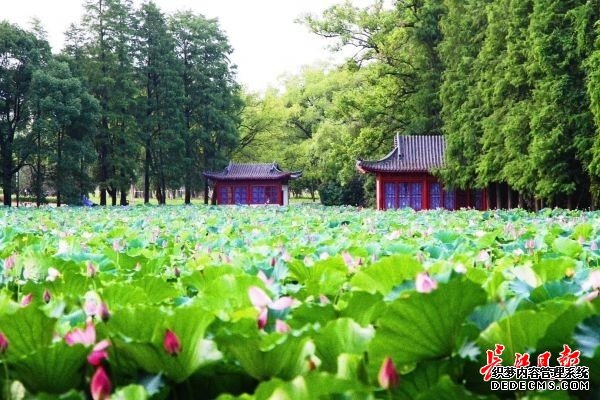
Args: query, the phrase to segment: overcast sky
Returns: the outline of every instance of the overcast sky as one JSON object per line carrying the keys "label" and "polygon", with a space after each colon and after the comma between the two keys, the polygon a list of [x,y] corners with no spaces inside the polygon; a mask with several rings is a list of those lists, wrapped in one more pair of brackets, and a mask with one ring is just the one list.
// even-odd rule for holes
{"label": "overcast sky", "polygon": [[[342,2],[342,0],[154,0],[162,10],[169,13],[179,10],[190,9],[209,18],[218,18],[222,29],[227,33],[234,50],[233,61],[238,67],[238,81],[251,90],[258,91],[277,84],[282,75],[298,73],[303,65],[312,65],[319,62],[334,62],[341,57],[332,55],[327,46],[330,42],[309,32],[305,26],[294,22],[296,18],[307,13],[319,15],[322,11],[332,5]],[[79,22],[83,9],[83,0],[0,0],[1,18],[27,28],[32,17],[39,17],[48,33],[48,38],[55,52],[62,48],[64,32],[70,23]],[[353,4],[360,6],[371,4],[372,0],[352,0]],[[138,4],[143,1],[133,0]]]}

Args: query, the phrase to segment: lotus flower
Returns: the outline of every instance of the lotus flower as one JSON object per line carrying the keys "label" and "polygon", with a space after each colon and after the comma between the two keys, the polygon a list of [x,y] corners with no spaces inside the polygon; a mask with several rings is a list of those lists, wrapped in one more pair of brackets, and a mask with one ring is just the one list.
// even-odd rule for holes
{"label": "lotus flower", "polygon": [[4,260],[4,269],[5,273],[9,270],[13,268],[15,264],[15,256],[16,255],[12,254]]}
{"label": "lotus flower", "polygon": [[43,294],[43,300],[45,303],[49,303],[52,297],[51,293],[46,289],[45,290]]}
{"label": "lotus flower", "polygon": [[77,328],[69,332],[65,335],[65,341],[68,345],[72,346],[76,344],[82,344],[85,346],[89,346],[93,345],[96,341],[96,333],[94,325],[90,317],[87,322],[85,330]]}
{"label": "lotus flower", "polygon": [[583,282],[582,287],[585,290],[596,289],[600,289],[600,270],[597,269],[590,272],[586,280]]}
{"label": "lotus flower", "polygon": [[270,297],[261,289],[255,286],[249,288],[248,292],[251,303],[257,308],[262,308],[266,306],[271,303]]}
{"label": "lotus flower", "polygon": [[4,334],[4,333],[0,331],[0,355],[4,354],[7,351],[9,344],[8,340]]}
{"label": "lotus flower", "polygon": [[54,281],[59,277],[61,276],[60,272],[56,269],[52,267],[49,267],[47,271],[47,276],[46,280],[49,281]]}
{"label": "lotus flower", "polygon": [[173,356],[177,356],[182,350],[180,341],[177,335],[171,330],[167,328],[163,342],[163,347],[167,353]]}
{"label": "lotus flower", "polygon": [[417,275],[415,285],[417,292],[424,293],[429,293],[436,289],[438,285],[436,280],[430,277],[428,273],[424,272]]}
{"label": "lotus flower", "polygon": [[88,276],[93,278],[97,273],[97,269],[95,265],[90,261],[88,261],[86,265],[86,270],[87,276]]}
{"label": "lotus flower", "polygon": [[33,298],[33,294],[32,293],[26,294],[28,295],[23,296],[20,303],[22,307],[24,307],[28,306],[31,302]]}
{"label": "lotus flower", "polygon": [[101,299],[97,292],[93,291],[89,291],[85,293],[84,298],[83,310],[87,316],[94,316],[98,314],[100,306],[102,303]]}
{"label": "lotus flower", "polygon": [[260,311],[257,320],[257,325],[259,329],[264,329],[267,323],[268,319],[268,309],[267,307],[263,307]]}
{"label": "lotus flower", "polygon": [[93,376],[91,380],[90,389],[93,400],[109,400],[112,388],[111,383],[109,378],[102,366],[99,366]]}
{"label": "lotus flower", "polygon": [[263,281],[263,282],[266,286],[270,286],[274,283],[274,279],[272,278],[268,278],[265,273],[261,270],[259,270],[258,274],[257,272],[257,277]]}
{"label": "lotus flower", "polygon": [[391,357],[386,357],[383,362],[380,368],[378,375],[378,381],[380,386],[384,389],[389,389],[397,386],[399,378],[395,367]]}
{"label": "lotus flower", "polygon": [[253,305],[259,312],[257,323],[259,329],[263,329],[266,326],[268,318],[268,309],[279,310],[283,310],[292,306],[294,300],[290,297],[282,297],[274,301],[261,289],[255,286],[249,287],[248,293],[250,300]]}
{"label": "lotus flower", "polygon": [[98,309],[98,311],[97,315],[103,322],[107,322],[110,318],[111,315],[107,307],[106,303],[101,303]]}
{"label": "lotus flower", "polygon": [[279,319],[276,319],[275,324],[275,331],[279,333],[288,333],[291,329],[289,325],[285,322]]}
{"label": "lotus flower", "polygon": [[105,350],[110,346],[110,342],[107,340],[102,340],[93,347],[92,352],[88,355],[87,359],[90,364],[94,366],[99,366],[103,360],[108,358],[108,354]]}
{"label": "lotus flower", "polygon": [[481,250],[476,257],[476,261],[478,262],[487,263],[490,259],[490,254],[485,250]]}

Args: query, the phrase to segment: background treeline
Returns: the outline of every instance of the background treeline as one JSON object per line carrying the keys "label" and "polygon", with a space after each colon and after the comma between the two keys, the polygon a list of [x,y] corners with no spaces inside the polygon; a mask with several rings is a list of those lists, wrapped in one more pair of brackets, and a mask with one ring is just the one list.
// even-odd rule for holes
{"label": "background treeline", "polygon": [[55,196],[58,205],[66,203],[81,204],[81,196],[99,187],[101,204],[126,204],[130,186],[136,182],[143,187],[145,201],[153,192],[160,204],[165,203],[167,190],[184,187],[186,204],[195,192],[204,191],[203,170],[222,167],[239,142],[238,130],[242,97],[234,78],[234,68],[228,59],[232,49],[217,22],[187,11],[165,16],[152,1],[134,9],[131,0],[86,0],[83,20],[67,29],[65,49],[59,54],[53,54],[38,21],[28,31],[7,22],[0,22],[0,173],[5,205],[10,205],[16,185],[26,183],[37,204],[43,203],[48,192]]}
{"label": "background treeline", "polygon": [[278,160],[287,167],[305,170],[305,178],[295,182],[296,189],[319,190],[323,202],[330,204],[365,204],[372,200],[374,192],[371,178],[355,173],[354,162],[357,157],[376,159],[391,150],[393,136],[396,131],[406,134],[445,134],[448,145],[446,168],[438,172],[448,187],[458,188],[490,186],[491,206],[508,207],[519,205],[531,208],[543,206],[583,207],[597,206],[600,199],[600,0],[395,0],[391,8],[378,1],[366,9],[355,8],[348,2],[329,9],[320,17],[308,16],[302,20],[317,34],[335,41],[333,48],[354,49],[354,55],[340,69],[312,68],[287,80],[283,90],[267,92],[264,96],[245,95],[246,108],[242,115],[240,148],[235,156],[241,160]]}
{"label": "background treeline", "polygon": [[151,2],[134,9],[130,0],[87,0],[83,20],[68,30],[64,51],[53,55],[38,23],[27,31],[5,22],[0,23],[0,171],[5,204],[10,204],[17,176],[25,176],[31,193],[39,204],[50,191],[60,203],[80,203],[80,195],[99,187],[101,204],[125,204],[131,183],[143,188],[146,202],[152,192],[164,204],[167,190],[185,187],[185,202],[198,193],[209,194],[200,173],[205,169],[221,169],[229,159],[248,162],[278,162],[286,169],[304,169],[304,177],[292,183],[292,191],[319,197],[324,204],[371,204],[374,194],[373,178],[356,173],[355,158],[377,159],[391,150],[393,134],[445,134],[448,145],[446,168],[437,172],[449,188],[488,187],[492,207],[597,207],[600,197],[600,0],[413,0],[377,1],[363,10],[347,2],[328,9],[322,16],[306,16],[300,21],[332,44],[332,50],[347,49],[354,54],[341,66],[313,66],[285,80],[282,87],[259,94],[242,92],[235,82],[234,68],[228,60],[232,50],[217,21],[187,12],[166,16]]}

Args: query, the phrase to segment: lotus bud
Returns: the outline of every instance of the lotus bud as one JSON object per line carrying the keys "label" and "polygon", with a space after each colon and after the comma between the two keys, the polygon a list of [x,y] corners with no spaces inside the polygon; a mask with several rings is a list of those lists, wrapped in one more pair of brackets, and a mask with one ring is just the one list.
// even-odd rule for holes
{"label": "lotus bud", "polygon": [[43,300],[45,303],[49,303],[52,298],[52,296],[50,292],[46,289],[45,290],[43,294]]}
{"label": "lotus bud", "polygon": [[436,280],[430,277],[428,273],[424,272],[417,275],[415,285],[417,292],[424,293],[429,293],[436,289],[438,285]]}
{"label": "lotus bud", "polygon": [[379,371],[378,378],[379,385],[384,389],[389,389],[397,386],[399,378],[395,367],[391,357],[386,357],[383,362]]}
{"label": "lotus bud", "polygon": [[28,295],[23,296],[20,303],[22,307],[24,307],[28,306],[31,302],[33,298],[33,294],[32,293],[26,294]]}
{"label": "lotus bud", "polygon": [[91,261],[88,261],[86,265],[86,269],[87,275],[88,276],[93,278],[97,273],[97,269]]}
{"label": "lotus bud", "polygon": [[12,254],[4,260],[4,268],[5,272],[13,268],[15,264],[15,256],[16,255]]}
{"label": "lotus bud", "polygon": [[257,323],[258,329],[264,329],[267,324],[268,318],[268,309],[269,308],[265,307],[261,309],[260,310],[259,315],[257,319]]}
{"label": "lotus bud", "polygon": [[176,265],[173,270],[175,277],[178,278],[180,277],[181,273],[180,269],[179,269]]}
{"label": "lotus bud", "polygon": [[177,335],[171,330],[167,328],[163,342],[163,347],[167,353],[173,356],[177,356],[181,351],[181,344],[179,339]]}
{"label": "lotus bud", "polygon": [[99,366],[93,376],[91,380],[90,386],[90,390],[93,400],[107,400],[110,398],[110,394],[112,390],[112,386],[109,378],[102,366]]}
{"label": "lotus bud", "polygon": [[289,325],[285,322],[279,319],[278,318],[275,322],[275,331],[279,333],[288,333],[291,329]]}
{"label": "lotus bud", "polygon": [[4,334],[4,333],[0,331],[0,355],[4,354],[7,351],[9,344],[8,340]]}
{"label": "lotus bud", "polygon": [[106,304],[107,303],[102,302],[99,307],[97,316],[104,322],[107,322],[110,318],[111,315]]}

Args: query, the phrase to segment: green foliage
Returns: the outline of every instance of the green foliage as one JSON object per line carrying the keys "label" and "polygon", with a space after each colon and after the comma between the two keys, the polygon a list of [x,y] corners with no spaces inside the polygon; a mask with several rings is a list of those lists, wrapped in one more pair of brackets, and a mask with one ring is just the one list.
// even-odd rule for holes
{"label": "green foliage", "polygon": [[[591,245],[600,232],[597,213],[556,211],[534,214],[523,212],[430,211],[418,213],[408,210],[385,213],[357,208],[312,206],[279,208],[219,207],[124,208],[5,210],[6,227],[0,228],[0,332],[8,343],[0,356],[3,386],[36,398],[85,398],[94,369],[86,360],[95,344],[108,339],[107,359],[102,362],[112,384],[114,398],[184,398],[202,393],[211,398],[268,398],[275,396],[303,399],[318,397],[375,398],[389,394],[380,388],[377,376],[385,357],[391,357],[400,376],[398,386],[389,389],[391,398],[494,398],[478,371],[485,363],[485,352],[500,343],[507,347],[501,357],[510,366],[515,352],[534,355],[550,350],[553,367],[563,344],[582,351],[581,364],[590,368],[590,386],[597,391],[598,301],[593,298],[599,257]],[[96,333],[88,344],[67,345],[67,334],[92,324]],[[110,315],[104,322],[97,316],[88,319],[90,291],[107,305]],[[267,297],[265,326],[257,324],[263,309],[249,293],[259,287]],[[429,292],[419,285],[417,277],[426,272],[438,285]],[[483,266],[479,256],[482,249],[492,256]],[[168,330],[177,337],[177,343],[165,342]],[[526,245],[531,237],[538,238],[534,249]],[[31,304],[21,305],[25,296],[32,294]],[[46,289],[52,295],[47,304],[43,297]],[[543,395],[528,390],[523,396]]]}

